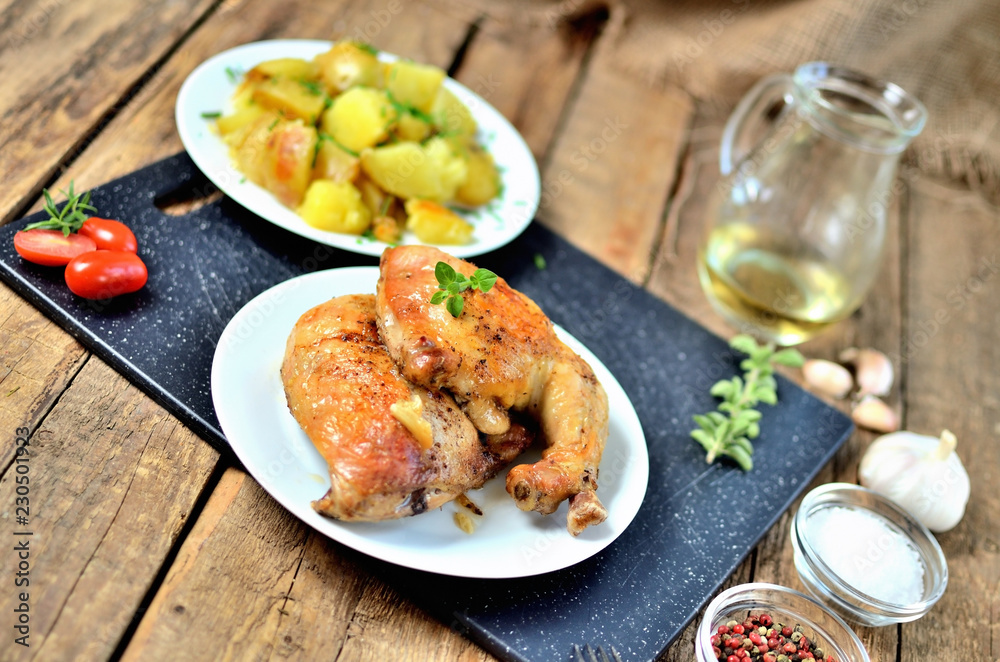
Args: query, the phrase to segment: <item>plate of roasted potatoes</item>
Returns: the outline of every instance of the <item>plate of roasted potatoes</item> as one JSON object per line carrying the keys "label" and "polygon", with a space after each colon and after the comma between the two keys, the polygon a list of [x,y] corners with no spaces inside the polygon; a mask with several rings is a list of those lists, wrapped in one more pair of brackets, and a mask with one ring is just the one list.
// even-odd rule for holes
{"label": "plate of roasted potatoes", "polygon": [[267,221],[321,243],[357,253],[379,256],[387,245],[423,244],[437,246],[460,258],[492,251],[517,237],[533,219],[541,196],[537,163],[520,134],[486,99],[448,76],[441,68],[384,52],[354,41],[270,40],[241,45],[209,58],[191,72],[179,91],[174,115],[182,143],[197,166],[223,193]]}

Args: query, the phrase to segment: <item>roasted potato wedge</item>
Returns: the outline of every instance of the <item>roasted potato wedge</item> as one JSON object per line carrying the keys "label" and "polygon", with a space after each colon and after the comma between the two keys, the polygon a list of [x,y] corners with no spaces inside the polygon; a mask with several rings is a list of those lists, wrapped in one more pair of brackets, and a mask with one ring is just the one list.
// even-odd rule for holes
{"label": "roasted potato wedge", "polygon": [[470,145],[466,151],[467,169],[467,176],[465,180],[456,190],[455,197],[457,201],[470,206],[477,206],[485,204],[496,197],[500,190],[500,178],[493,159],[492,155],[475,145]]}
{"label": "roasted potato wedge", "polygon": [[435,124],[443,134],[467,137],[474,136],[477,130],[477,124],[471,112],[455,95],[442,85],[439,89],[430,112]]}
{"label": "roasted potato wedge", "polygon": [[382,64],[369,47],[353,42],[338,42],[330,50],[315,57],[314,61],[318,69],[318,75],[331,94],[338,94],[356,86],[361,86],[378,88],[382,87]]}
{"label": "roasted potato wedge", "polygon": [[301,80],[283,77],[274,77],[257,84],[253,89],[253,100],[264,108],[276,110],[286,117],[292,119],[298,118],[311,125],[315,124],[326,105],[326,95],[314,85]]}
{"label": "roasted potato wedge", "polygon": [[404,205],[408,216],[406,224],[407,229],[413,232],[421,242],[437,244],[458,245],[467,244],[471,240],[474,228],[471,224],[451,210],[439,204],[425,200],[412,199]]}
{"label": "roasted potato wedge", "polygon": [[422,64],[406,60],[399,60],[386,66],[386,89],[393,99],[404,106],[409,106],[425,114],[430,114],[439,90],[446,75],[445,71],[432,65]]}
{"label": "roasted potato wedge", "polygon": [[324,230],[348,234],[362,234],[370,227],[371,213],[362,201],[360,192],[350,182],[337,182],[318,178],[310,184],[306,192],[302,204],[295,210],[309,225]]}
{"label": "roasted potato wedge", "polygon": [[265,148],[263,167],[261,171],[262,185],[270,191],[286,206],[295,207],[299,205],[311,179],[312,166],[317,142],[317,133],[315,127],[306,125],[300,120],[280,120],[270,129]]}
{"label": "roasted potato wedge", "polygon": [[330,135],[341,145],[355,152],[374,146],[387,138],[390,129],[396,120],[397,112],[384,91],[363,87],[354,87],[334,99],[332,105],[322,114],[321,129]]}
{"label": "roasted potato wedge", "polygon": [[423,144],[403,142],[367,150],[361,153],[361,166],[365,173],[382,188],[392,194],[405,199],[418,198],[441,202],[453,199],[457,189],[467,178],[468,167],[464,156],[445,139],[434,137]]}
{"label": "roasted potato wedge", "polygon": [[320,134],[313,166],[313,179],[327,179],[339,182],[354,182],[360,174],[360,160],[357,155],[350,153],[324,134]]}
{"label": "roasted potato wedge", "polygon": [[254,83],[276,77],[283,77],[291,79],[306,80],[314,79],[318,73],[318,68],[315,62],[297,58],[279,58],[260,63],[250,70],[245,76],[246,81]]}

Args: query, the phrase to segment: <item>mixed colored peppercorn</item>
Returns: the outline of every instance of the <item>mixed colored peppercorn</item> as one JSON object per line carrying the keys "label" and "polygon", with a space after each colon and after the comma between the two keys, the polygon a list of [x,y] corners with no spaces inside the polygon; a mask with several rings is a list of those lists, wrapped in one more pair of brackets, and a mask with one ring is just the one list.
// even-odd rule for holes
{"label": "mixed colored peppercorn", "polygon": [[755,616],[750,616],[741,623],[734,620],[718,627],[716,634],[712,635],[711,642],[716,659],[726,662],[794,662],[802,660],[815,660],[823,662],[836,662],[835,658],[816,646],[803,632],[799,625],[792,626],[775,623],[770,615],[765,613]]}

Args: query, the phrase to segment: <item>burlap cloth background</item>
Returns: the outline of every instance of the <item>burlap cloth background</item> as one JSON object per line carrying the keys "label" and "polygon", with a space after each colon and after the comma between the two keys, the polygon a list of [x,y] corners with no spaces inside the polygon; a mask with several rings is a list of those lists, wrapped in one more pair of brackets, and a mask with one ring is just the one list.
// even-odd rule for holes
{"label": "burlap cloth background", "polygon": [[[601,42],[613,50],[614,66],[653,85],[675,84],[693,96],[703,110],[727,113],[749,87],[762,76],[776,72],[789,72],[802,62],[821,60],[841,64],[899,84],[928,106],[929,122],[905,157],[922,172],[977,192],[993,205],[1000,205],[1000,0],[558,0],[471,0],[472,5],[499,21],[550,25],[556,30],[599,10],[608,13]],[[460,2],[468,12],[470,0],[440,0],[441,4]]]}

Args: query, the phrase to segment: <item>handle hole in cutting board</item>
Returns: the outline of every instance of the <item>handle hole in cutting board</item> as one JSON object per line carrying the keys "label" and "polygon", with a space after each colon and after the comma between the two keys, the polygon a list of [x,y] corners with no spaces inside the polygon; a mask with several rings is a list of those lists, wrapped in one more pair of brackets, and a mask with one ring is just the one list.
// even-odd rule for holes
{"label": "handle hole in cutting board", "polygon": [[172,216],[184,216],[218,200],[223,197],[222,191],[208,181],[201,181],[201,187],[193,186],[183,186],[158,196],[154,200],[154,205],[165,214]]}

